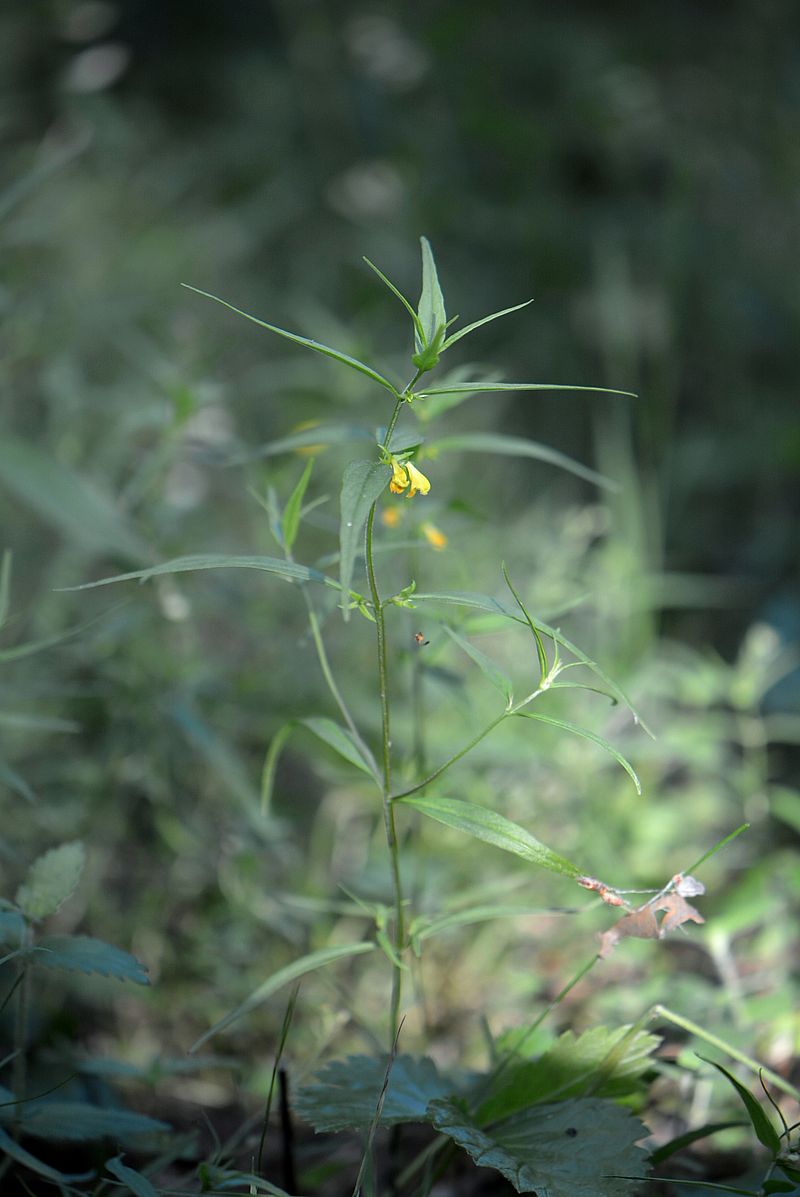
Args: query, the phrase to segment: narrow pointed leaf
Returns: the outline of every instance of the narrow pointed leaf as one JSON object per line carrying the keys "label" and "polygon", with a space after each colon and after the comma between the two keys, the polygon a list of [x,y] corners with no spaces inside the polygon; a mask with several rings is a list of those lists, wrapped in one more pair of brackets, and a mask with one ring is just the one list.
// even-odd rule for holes
{"label": "narrow pointed leaf", "polygon": [[338,582],[317,570],[291,562],[267,556],[212,554],[198,554],[178,558],[146,569],[108,577],[76,586],[59,588],[66,591],[79,591],[131,580],[146,581],[154,577],[168,574],[212,569],[235,568],[254,569],[276,574],[290,581],[303,582],[314,582],[339,589]]}
{"label": "narrow pointed leaf", "polygon": [[76,1174],[68,1174],[60,1172],[31,1154],[26,1150],[0,1127],[0,1150],[13,1159],[18,1163],[58,1185],[82,1182],[90,1179],[95,1175],[92,1171]]}
{"label": "narrow pointed leaf", "polygon": [[261,784],[261,812],[265,813],[270,810],[272,803],[277,765],[285,744],[295,727],[294,720],[284,725],[273,735],[266,753],[262,769]]}
{"label": "narrow pointed leaf", "polygon": [[10,600],[10,585],[11,577],[12,557],[11,550],[5,549],[0,562],[0,628],[2,628],[6,621],[8,616]]}
{"label": "narrow pointed leaf", "polygon": [[435,341],[437,332],[444,329],[447,322],[444,300],[430,243],[426,237],[421,237],[422,263],[422,289],[418,309],[418,316],[424,339],[424,345],[417,344],[417,352]]}
{"label": "narrow pointed leaf", "polygon": [[157,1191],[147,1177],[126,1165],[122,1161],[122,1156],[118,1155],[112,1159],[106,1161],[105,1167],[110,1173],[124,1184],[135,1197],[158,1197]]}
{"label": "narrow pointed leaf", "polygon": [[[363,260],[375,273],[387,287],[403,305],[411,317],[417,338],[421,337],[423,332],[421,320],[411,304],[406,298],[384,273],[368,258],[364,256]],[[419,338],[416,343],[419,347]]]}
{"label": "narrow pointed leaf", "polygon": [[744,1105],[756,1136],[763,1145],[776,1157],[781,1151],[781,1142],[780,1137],[760,1103],[751,1091],[745,1086],[724,1066],[703,1056],[699,1057],[717,1069],[728,1081],[738,1094]]}
{"label": "narrow pointed leaf", "polygon": [[199,1038],[189,1050],[195,1052],[214,1035],[225,1029],[240,1018],[262,1004],[283,986],[306,974],[335,961],[373,951],[375,944],[367,942],[359,942],[322,949],[302,957],[275,973],[253,992],[247,999],[220,1020]]}
{"label": "narrow pointed leaf", "polygon": [[378,462],[364,460],[352,462],[345,469],[342,484],[340,503],[340,585],[344,592],[342,606],[344,620],[350,618],[345,596],[349,592],[358,551],[363,548],[365,526],[370,509],[389,484],[390,474],[386,466]]}
{"label": "narrow pointed leaf", "polygon": [[488,315],[470,324],[447,338],[442,347],[443,351],[447,349],[460,339],[486,324],[504,316],[520,310],[532,303],[534,299],[530,299],[521,303]]}
{"label": "narrow pointed leaf", "polygon": [[511,699],[512,689],[511,678],[501,669],[484,653],[454,630],[445,624],[444,629],[451,638],[475,663],[495,688],[501,692],[509,703]]}
{"label": "narrow pointed leaf", "polygon": [[376,776],[373,765],[366,757],[348,729],[343,727],[327,717],[309,717],[298,721],[299,725],[305,727],[347,761],[372,777]]}
{"label": "narrow pointed leaf", "polygon": [[466,392],[470,393],[528,391],[577,391],[617,395],[637,398],[635,393],[610,388],[557,384],[499,382],[489,381],[475,381],[436,387],[426,387],[417,392],[418,399],[436,395],[457,394]]}
{"label": "narrow pointed leaf", "polygon": [[515,713],[520,717],[531,719],[557,727],[597,744],[613,757],[628,774],[636,787],[637,793],[641,795],[642,789],[638,776],[630,763],[617,749],[597,733],[568,721],[529,711],[523,710]]}
{"label": "narrow pointed leaf", "polygon": [[316,341],[288,331],[261,320],[247,313],[218,297],[188,284],[181,284],[187,289],[214,301],[260,326],[304,347],[320,353],[372,379],[397,396],[397,391],[391,382],[371,367],[347,354]]}
{"label": "narrow pointed leaf", "polygon": [[282,522],[282,529],[283,542],[287,550],[291,551],[297,536],[300,524],[302,505],[314,465],[313,457],[308,462],[285,507]]}
{"label": "narrow pointed leaf", "polygon": [[408,797],[396,800],[395,805],[399,804],[410,807],[435,820],[520,857],[529,862],[563,876],[576,877],[581,875],[581,871],[571,862],[549,849],[524,828],[494,811],[465,801],[436,797]]}
{"label": "narrow pointed leaf", "polygon": [[656,1166],[672,1155],[695,1142],[724,1130],[736,1127],[747,1126],[746,1122],[733,1120],[716,1123],[710,1123],[686,1132],[664,1144],[651,1153],[650,1162],[652,1166]]}
{"label": "narrow pointed leaf", "polygon": [[528,458],[552,465],[605,489],[615,491],[619,489],[616,483],[558,451],[534,441],[511,435],[484,433],[466,433],[430,441],[426,445],[426,455],[437,455],[450,452],[476,452]]}

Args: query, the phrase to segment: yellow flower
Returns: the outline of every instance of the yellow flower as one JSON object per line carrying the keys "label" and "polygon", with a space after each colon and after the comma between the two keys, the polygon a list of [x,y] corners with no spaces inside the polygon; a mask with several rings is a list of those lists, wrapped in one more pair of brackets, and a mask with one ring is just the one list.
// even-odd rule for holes
{"label": "yellow flower", "polygon": [[402,465],[392,456],[391,461],[392,471],[392,478],[390,484],[390,492],[397,494],[401,494],[410,485],[410,479],[405,467]]}
{"label": "yellow flower", "polygon": [[427,495],[430,490],[431,486],[429,479],[410,462],[406,462],[405,468],[410,482],[410,488],[407,497],[411,498],[418,492],[423,495]]}
{"label": "yellow flower", "polygon": [[398,526],[401,520],[401,511],[395,506],[384,508],[381,514],[381,521],[383,525],[390,528],[394,528]]}
{"label": "yellow flower", "polygon": [[440,551],[447,547],[448,541],[447,536],[443,533],[433,524],[429,522],[426,522],[421,525],[420,529],[428,542],[435,550]]}

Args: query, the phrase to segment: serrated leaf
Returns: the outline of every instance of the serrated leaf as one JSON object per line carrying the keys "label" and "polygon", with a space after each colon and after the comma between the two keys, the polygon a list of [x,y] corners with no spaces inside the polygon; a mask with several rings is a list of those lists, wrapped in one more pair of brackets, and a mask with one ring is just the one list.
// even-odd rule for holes
{"label": "serrated leaf", "polygon": [[635,771],[629,761],[612,745],[602,737],[594,732],[568,721],[525,710],[514,712],[519,717],[531,719],[560,728],[596,744],[602,748],[617,761],[630,777],[635,786],[637,793],[641,796],[642,790],[641,783]]}
{"label": "serrated leaf", "polygon": [[303,499],[310,479],[314,464],[314,459],[310,458],[284,509],[282,524],[282,530],[283,542],[287,550],[291,551],[299,529]]}
{"label": "serrated leaf", "polygon": [[146,969],[135,957],[121,949],[94,938],[85,936],[52,935],[43,937],[38,940],[32,959],[34,963],[47,967],[101,975],[121,980],[128,980],[138,984],[149,985]]}
{"label": "serrated leaf", "polygon": [[738,1094],[745,1107],[758,1140],[776,1157],[781,1151],[781,1143],[779,1134],[773,1126],[770,1119],[753,1093],[745,1086],[727,1069],[722,1065],[705,1057],[699,1057],[717,1069],[728,1081]]}
{"label": "serrated leaf", "polygon": [[24,936],[25,922],[22,916],[18,911],[10,910],[0,910],[0,943],[9,944],[19,944]]}
{"label": "serrated leaf", "polygon": [[161,575],[210,569],[239,568],[259,570],[279,575],[291,581],[302,582],[315,582],[339,589],[338,583],[317,570],[291,562],[266,556],[215,554],[197,554],[177,558],[146,569],[112,576],[75,586],[58,588],[64,591],[79,591],[131,580],[145,581]]}
{"label": "serrated leaf", "polygon": [[32,444],[4,435],[0,447],[0,482],[48,523],[56,527],[71,541],[91,551],[107,552],[137,561],[146,560],[151,556],[149,548],[110,498],[91,482]]}
{"label": "serrated leaf", "polygon": [[300,958],[272,975],[243,1002],[215,1024],[196,1041],[189,1050],[194,1052],[214,1035],[262,1004],[283,986],[294,980],[330,963],[349,957],[373,951],[376,945],[369,942],[357,942],[318,950]]}
{"label": "serrated leaf", "polygon": [[525,438],[510,435],[475,432],[441,438],[428,442],[426,446],[426,455],[438,455],[451,452],[475,452],[528,458],[552,465],[605,489],[615,491],[620,488],[614,482],[562,453],[542,444]]}
{"label": "serrated leaf", "polygon": [[[388,485],[390,476],[387,466],[377,462],[364,460],[348,463],[343,476],[340,501],[340,585],[345,595],[349,593],[357,553],[363,544],[365,526],[370,509]],[[349,612],[343,596],[343,616],[346,621],[349,617]]]}
{"label": "serrated leaf", "polygon": [[581,875],[581,871],[572,863],[549,849],[524,828],[494,811],[465,801],[434,797],[408,797],[395,800],[395,805],[405,805],[417,810],[435,820],[518,856],[527,861],[561,875],[574,878]]}
{"label": "serrated leaf", "polygon": [[180,284],[185,288],[214,301],[261,327],[273,332],[301,346],[322,354],[370,378],[384,387],[397,397],[398,392],[391,382],[371,367],[347,354],[316,341],[288,331],[261,320],[247,313],[218,297],[188,284]]}
{"label": "serrated leaf", "polygon": [[125,1185],[135,1197],[158,1197],[157,1191],[147,1177],[126,1165],[122,1161],[122,1156],[118,1155],[112,1159],[106,1161],[105,1166],[108,1171]]}
{"label": "serrated leaf", "polygon": [[423,399],[432,396],[465,393],[473,394],[491,392],[536,391],[577,391],[618,395],[637,398],[635,393],[608,388],[557,384],[523,383],[492,381],[466,381],[462,383],[435,387],[426,387],[417,392],[417,398]]}
{"label": "serrated leaf", "polygon": [[[47,1101],[29,1101],[21,1106],[21,1122],[25,1132],[38,1138],[54,1141],[89,1141],[107,1137],[126,1141],[133,1137],[169,1130],[169,1123],[127,1110],[103,1107],[77,1101]],[[0,1109],[0,1118],[10,1123],[15,1117],[14,1109],[6,1111]]]}
{"label": "serrated leaf", "polygon": [[511,678],[501,669],[483,652],[447,625],[444,625],[444,629],[451,638],[475,663],[495,688],[501,692],[508,702],[511,702],[512,690]]}
{"label": "serrated leaf", "polygon": [[442,347],[442,351],[446,350],[459,340],[486,324],[504,316],[520,310],[532,303],[533,298],[523,302],[490,314],[472,323],[461,329],[447,338]]}
{"label": "serrated leaf", "polygon": [[478,1165],[495,1169],[508,1179],[518,1192],[535,1192],[538,1197],[629,1197],[637,1191],[637,1182],[617,1178],[618,1173],[642,1174],[645,1152],[634,1143],[647,1134],[647,1128],[627,1110],[603,1099],[589,1098],[537,1106],[486,1131],[479,1128],[451,1101],[438,1100],[430,1104],[428,1114],[436,1130],[450,1138],[465,1150]]}
{"label": "serrated leaf", "polygon": [[60,1172],[42,1161],[20,1146],[13,1138],[0,1127],[0,1150],[20,1164],[34,1172],[57,1184],[85,1182],[94,1176],[94,1172],[90,1171],[78,1174],[68,1174]]}
{"label": "serrated leaf", "polygon": [[82,842],[74,841],[50,850],[38,858],[29,869],[25,882],[19,888],[16,895],[16,903],[29,919],[39,921],[55,913],[73,892],[79,882],[85,862],[85,850]]}
{"label": "serrated leaf", "polygon": [[[295,1095],[294,1104],[297,1112],[319,1132],[368,1127],[374,1118],[377,1101],[384,1083],[387,1063],[387,1057],[350,1056],[346,1060],[330,1062],[316,1075],[315,1083],[303,1086]],[[425,1121],[427,1106],[432,1099],[453,1093],[453,1083],[440,1076],[435,1064],[428,1058],[398,1055],[393,1062],[380,1119],[382,1126]]]}
{"label": "serrated leaf", "polygon": [[660,1043],[660,1037],[638,1030],[634,1034],[628,1026],[612,1029],[600,1025],[578,1036],[572,1031],[565,1032],[536,1060],[517,1060],[508,1066],[491,1097],[481,1107],[478,1120],[483,1124],[500,1120],[538,1103],[587,1096],[622,1098],[636,1091],[639,1078],[650,1065],[650,1056]]}
{"label": "serrated leaf", "polygon": [[447,321],[444,300],[431,247],[427,237],[420,237],[422,256],[422,289],[418,307],[418,316],[425,344],[420,344],[418,332],[416,348],[418,353],[434,342],[439,331],[445,328]]}

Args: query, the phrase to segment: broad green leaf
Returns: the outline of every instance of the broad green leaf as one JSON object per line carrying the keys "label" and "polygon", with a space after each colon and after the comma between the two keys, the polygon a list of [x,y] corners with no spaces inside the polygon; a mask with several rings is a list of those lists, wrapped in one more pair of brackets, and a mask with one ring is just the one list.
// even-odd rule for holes
{"label": "broad green leaf", "polygon": [[254,569],[276,574],[290,581],[303,582],[315,582],[339,590],[339,583],[314,569],[267,556],[215,554],[196,554],[177,558],[146,569],[108,577],[76,586],[59,588],[66,591],[78,591],[133,580],[144,582],[154,577],[162,575],[211,569],[234,568]]}
{"label": "broad green leaf", "polygon": [[[89,1141],[107,1137],[125,1141],[146,1134],[170,1130],[168,1123],[140,1114],[122,1109],[103,1107],[77,1101],[61,1101],[48,1099],[41,1101],[31,1101],[23,1104],[21,1121],[25,1132],[38,1138],[57,1141]],[[0,1110],[0,1117],[9,1124],[14,1119],[14,1108],[10,1110]]]}
{"label": "broad green leaf", "polygon": [[[350,1056],[343,1060],[330,1062],[316,1074],[315,1083],[303,1086],[295,1095],[294,1104],[297,1112],[319,1132],[368,1127],[372,1122],[386,1073],[387,1057]],[[435,1064],[428,1058],[398,1055],[393,1062],[380,1120],[382,1126],[425,1121],[427,1106],[431,1100],[453,1093],[453,1083],[440,1076]]]}
{"label": "broad green leaf", "polygon": [[181,284],[187,289],[214,301],[261,327],[273,332],[297,344],[322,354],[368,377],[384,387],[397,397],[398,392],[391,382],[371,367],[347,354],[316,341],[288,331],[261,320],[237,308],[223,299],[188,284]]}
{"label": "broad green leaf", "polygon": [[343,475],[340,504],[340,586],[344,592],[342,604],[343,616],[346,621],[350,617],[345,596],[349,593],[357,553],[363,546],[365,525],[371,508],[389,483],[390,473],[386,466],[378,462],[362,460],[349,463]]}
{"label": "broad green leaf", "polygon": [[134,957],[121,949],[94,938],[83,936],[53,935],[39,938],[32,958],[35,963],[46,967],[101,975],[121,980],[128,980],[138,984],[150,985],[144,966]]}
{"label": "broad green leaf", "polygon": [[433,456],[453,452],[472,452],[529,458],[555,466],[607,490],[618,491],[617,484],[562,453],[549,447],[525,438],[509,435],[476,432],[444,437],[426,443],[425,456]]}
{"label": "broad green leaf", "polygon": [[17,1143],[17,1142],[0,1127],[0,1150],[18,1163],[58,1185],[82,1182],[92,1179],[94,1175],[93,1171],[76,1174],[68,1174],[60,1172],[31,1154]]}
{"label": "broad green leaf", "polygon": [[462,338],[488,323],[504,316],[520,310],[532,303],[534,299],[530,299],[521,303],[488,315],[470,324],[448,337],[445,341],[442,347],[442,351],[449,349],[452,345]]}
{"label": "broad green leaf", "polygon": [[364,255],[363,260],[374,272],[401,303],[410,315],[415,329],[415,343],[418,350],[421,346],[421,342],[424,332],[420,318],[409,301],[378,267]]}
{"label": "broad green leaf", "polygon": [[302,719],[291,720],[277,731],[271,741],[263,764],[261,788],[261,808],[265,811],[271,806],[277,762],[286,742],[294,730],[304,727],[335,751],[344,759],[366,773],[377,781],[379,777],[373,762],[366,757],[350,732],[334,721],[326,717],[310,717]]}
{"label": "broad green leaf", "polygon": [[479,393],[509,391],[577,391],[618,395],[637,398],[635,393],[608,388],[557,384],[511,383],[496,381],[467,381],[462,383],[435,387],[426,387],[417,392],[417,398],[423,399],[429,396],[465,393]]}
{"label": "broad green leaf", "polygon": [[781,1151],[781,1142],[780,1137],[760,1103],[753,1093],[745,1086],[724,1066],[703,1056],[699,1057],[717,1069],[728,1081],[736,1091],[744,1105],[758,1140],[776,1157]]}
{"label": "broad green leaf", "polygon": [[[435,342],[438,333],[445,328],[447,321],[444,300],[431,247],[427,237],[420,237],[422,256],[422,289],[418,307],[418,316],[422,331],[424,343],[415,345],[418,353]],[[416,339],[419,343],[419,333]]]}
{"label": "broad green leaf", "polygon": [[308,462],[286,505],[283,515],[282,528],[283,542],[287,550],[291,551],[299,529],[303,499],[313,470],[314,461],[312,457]]}
{"label": "broad green leaf", "polygon": [[645,1153],[635,1142],[648,1134],[647,1128],[628,1111],[611,1102],[596,1098],[587,1098],[538,1106],[486,1130],[481,1129],[452,1101],[440,1100],[432,1101],[427,1112],[435,1129],[450,1138],[467,1152],[478,1165],[495,1169],[508,1179],[518,1192],[534,1192],[540,1197],[631,1197],[641,1186],[636,1182],[618,1178],[619,1173],[642,1174]]}
{"label": "broad green leaf", "polygon": [[111,553],[137,561],[147,560],[151,555],[149,548],[111,498],[92,483],[32,444],[4,435],[0,444],[0,483],[31,508],[43,519],[60,530],[68,539],[91,551]]}
{"label": "broad green leaf", "polygon": [[480,1107],[479,1120],[482,1124],[495,1122],[541,1102],[588,1096],[620,1098],[636,1092],[641,1075],[651,1066],[650,1057],[661,1041],[658,1036],[624,1026],[614,1029],[598,1026],[577,1036],[568,1030],[536,1060],[516,1059],[506,1068],[492,1094]]}
{"label": "broad green leaf", "polygon": [[105,1166],[108,1171],[125,1185],[135,1197],[158,1197],[157,1191],[147,1177],[126,1165],[122,1161],[122,1156],[118,1155],[112,1159],[106,1161]]}
{"label": "broad green leaf", "polygon": [[85,850],[82,842],[74,841],[50,850],[38,858],[29,869],[25,882],[18,889],[15,900],[25,916],[31,920],[38,921],[48,917],[57,911],[78,885],[85,862]]}
{"label": "broad green leaf", "polygon": [[505,672],[501,669],[484,653],[447,625],[444,625],[444,629],[451,638],[475,663],[488,679],[494,687],[502,693],[509,704],[512,696],[512,685],[511,680]]}
{"label": "broad green leaf", "polygon": [[25,929],[25,922],[23,917],[17,910],[0,910],[0,943],[7,944],[21,944]]}
{"label": "broad green leaf", "polygon": [[189,1050],[193,1053],[214,1035],[262,1004],[284,985],[321,967],[346,957],[350,957],[373,951],[375,944],[368,942],[359,942],[331,947],[319,950],[302,957],[272,975],[243,1002],[215,1024],[196,1041]]}
{"label": "broad green leaf", "polygon": [[526,710],[514,712],[519,717],[530,719],[561,728],[598,745],[613,757],[628,774],[636,787],[637,793],[641,795],[642,789],[638,776],[632,766],[622,754],[612,745],[602,737],[595,733],[571,722]]}
{"label": "broad green leaf", "polygon": [[494,811],[465,801],[434,797],[408,797],[395,800],[395,805],[400,804],[411,807],[433,819],[518,856],[527,861],[561,875],[573,878],[582,875],[576,865],[557,854],[548,848],[522,827]]}

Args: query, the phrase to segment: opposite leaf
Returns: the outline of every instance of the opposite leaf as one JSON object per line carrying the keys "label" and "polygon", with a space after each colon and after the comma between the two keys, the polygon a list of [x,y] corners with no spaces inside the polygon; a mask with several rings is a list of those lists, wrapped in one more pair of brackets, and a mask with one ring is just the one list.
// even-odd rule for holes
{"label": "opposite leaf", "polygon": [[85,861],[85,851],[82,842],[74,841],[50,850],[38,858],[31,867],[25,882],[19,888],[16,895],[16,903],[30,920],[39,921],[55,913],[73,892],[79,882]]}

